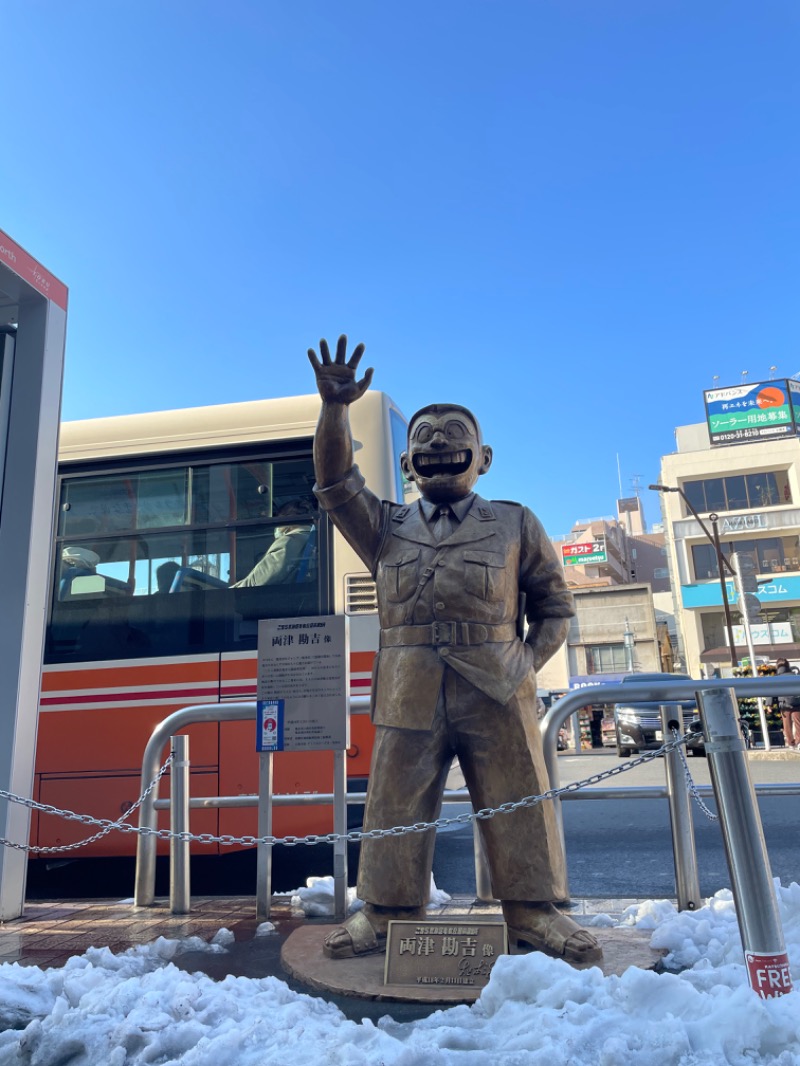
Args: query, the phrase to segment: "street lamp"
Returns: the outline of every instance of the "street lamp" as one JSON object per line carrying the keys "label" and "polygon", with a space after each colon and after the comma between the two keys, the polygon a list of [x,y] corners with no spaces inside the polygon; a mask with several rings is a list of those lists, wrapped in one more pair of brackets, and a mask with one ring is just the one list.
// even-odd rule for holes
{"label": "street lamp", "polygon": [[722,551],[718,531],[718,517],[716,513],[709,513],[709,519],[712,525],[713,534],[708,528],[684,492],[680,487],[672,487],[659,484],[651,484],[648,489],[663,493],[673,492],[679,494],[685,503],[687,508],[699,524],[704,534],[714,547],[716,553],[721,591],[730,648],[731,664],[734,669],[738,667],[733,631],[733,626],[725,576],[725,567],[733,577],[735,572],[728,559]]}
{"label": "street lamp", "polygon": [[629,621],[626,615],[625,620],[625,627],[623,635],[623,640],[626,662],[626,670],[630,673],[635,672],[635,636],[633,632],[630,628]]}

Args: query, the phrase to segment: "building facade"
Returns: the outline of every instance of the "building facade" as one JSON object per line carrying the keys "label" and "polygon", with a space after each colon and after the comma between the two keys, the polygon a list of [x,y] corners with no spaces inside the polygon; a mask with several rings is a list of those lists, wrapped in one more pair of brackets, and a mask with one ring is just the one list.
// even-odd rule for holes
{"label": "building facade", "polygon": [[[715,515],[721,549],[727,557],[734,551],[751,558],[757,580],[756,595],[761,605],[761,618],[750,627],[756,658],[773,661],[779,656],[800,662],[800,441],[794,436],[712,446],[707,426],[703,423],[676,428],[677,451],[661,459],[661,484],[671,491],[660,493],[680,645],[686,668],[694,677],[729,676],[737,663],[749,656],[735,581],[726,573],[721,582],[711,514]],[[729,600],[734,650],[732,657],[723,595]]]}
{"label": "building facade", "polygon": [[663,530],[647,532],[642,502],[639,496],[617,499],[617,516],[576,521],[569,533],[562,537],[554,538],[553,543],[562,560],[570,589],[647,582],[655,593],[670,591],[671,586]]}

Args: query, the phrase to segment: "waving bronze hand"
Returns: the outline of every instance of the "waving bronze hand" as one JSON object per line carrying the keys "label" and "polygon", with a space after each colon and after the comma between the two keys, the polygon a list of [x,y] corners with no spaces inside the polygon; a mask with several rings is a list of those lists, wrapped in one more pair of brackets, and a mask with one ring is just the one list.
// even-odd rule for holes
{"label": "waving bronze hand", "polygon": [[308,349],[308,356],[316,376],[318,389],[324,402],[348,405],[361,398],[370,386],[374,370],[370,367],[360,380],[356,380],[356,372],[366,346],[362,342],[356,346],[349,360],[346,359],[347,345],[347,336],[343,334],[338,339],[335,359],[331,358],[327,341],[323,339],[319,342],[320,360],[313,349]]}

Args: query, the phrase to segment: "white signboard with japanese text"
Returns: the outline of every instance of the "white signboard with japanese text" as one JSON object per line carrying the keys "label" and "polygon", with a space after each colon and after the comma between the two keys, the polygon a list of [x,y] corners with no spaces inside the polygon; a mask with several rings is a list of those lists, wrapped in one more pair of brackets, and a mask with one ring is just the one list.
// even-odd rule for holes
{"label": "white signboard with japanese text", "polygon": [[[790,621],[782,623],[764,623],[751,625],[751,632],[753,644],[757,646],[775,644],[790,643],[794,640]],[[734,641],[738,645],[745,645],[745,631],[743,626],[735,624],[732,628]],[[724,639],[728,643],[727,632]]]}
{"label": "white signboard with japanese text", "polygon": [[349,629],[346,615],[260,620],[258,632],[257,727],[256,750],[263,751],[343,750],[349,746]]}

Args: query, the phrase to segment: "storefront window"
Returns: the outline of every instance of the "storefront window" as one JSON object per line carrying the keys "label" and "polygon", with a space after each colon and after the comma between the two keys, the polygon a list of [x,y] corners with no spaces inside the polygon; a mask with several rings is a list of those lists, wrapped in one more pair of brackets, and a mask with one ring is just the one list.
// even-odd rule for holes
{"label": "storefront window", "polygon": [[724,478],[727,501],[727,509],[732,510],[745,509],[749,506],[745,475]]}
{"label": "storefront window", "polygon": [[[794,534],[785,536],[723,542],[721,546],[723,553],[729,557],[733,551],[750,553],[756,562],[757,572],[766,575],[800,570],[800,538]],[[715,547],[708,542],[691,546],[692,560],[695,580],[719,579],[719,573]]]}
{"label": "storefront window", "polygon": [[586,670],[587,674],[624,672],[628,668],[625,647],[620,643],[586,647]]}
{"label": "storefront window", "polygon": [[[722,477],[686,482],[681,488],[694,510],[700,513],[768,508],[793,503],[787,471],[780,470]],[[691,508],[685,507],[686,517],[691,516]]]}

